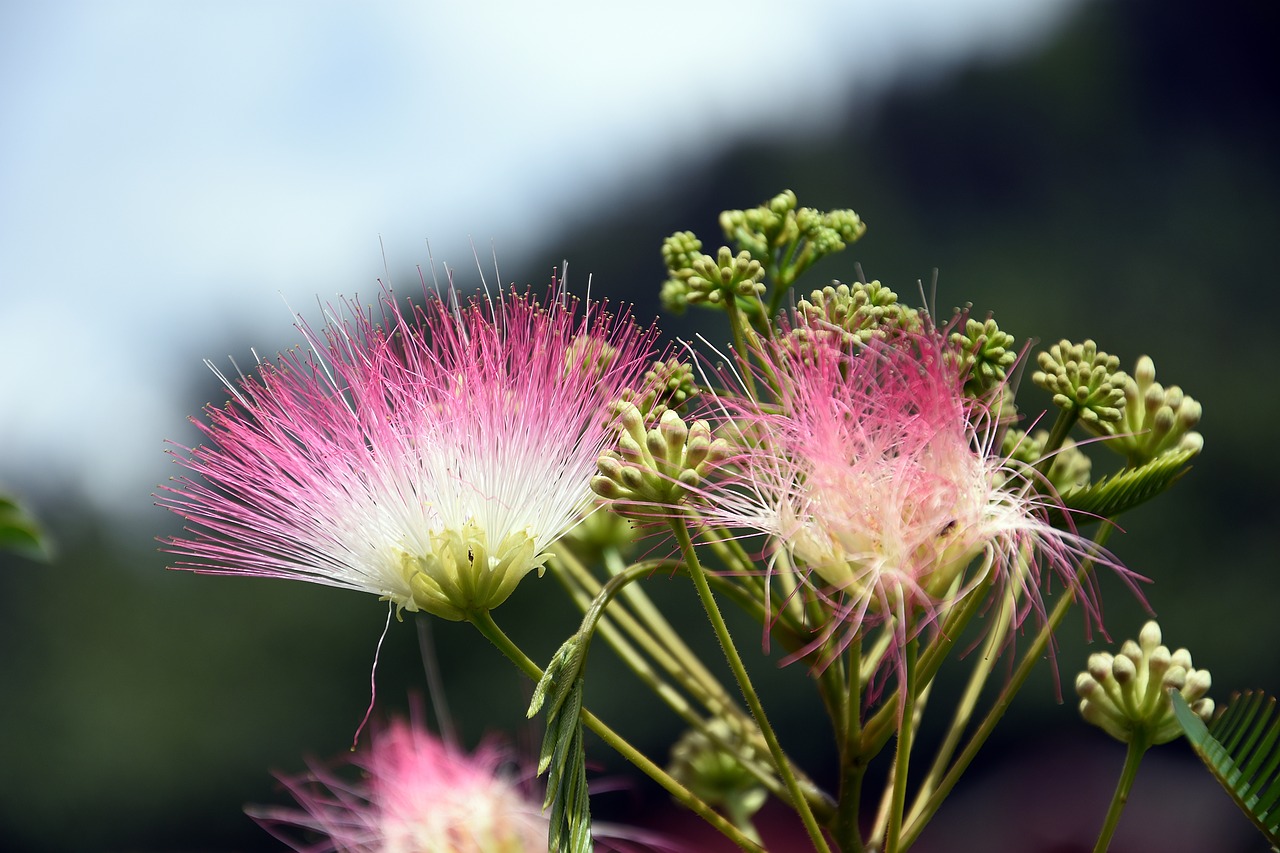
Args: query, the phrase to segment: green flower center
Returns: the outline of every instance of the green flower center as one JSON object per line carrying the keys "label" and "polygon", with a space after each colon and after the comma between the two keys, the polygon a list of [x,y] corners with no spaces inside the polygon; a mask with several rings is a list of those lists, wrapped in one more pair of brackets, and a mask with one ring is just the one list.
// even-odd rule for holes
{"label": "green flower center", "polygon": [[496,547],[491,547],[486,533],[473,519],[459,529],[447,529],[431,534],[431,549],[425,554],[399,553],[399,570],[410,591],[409,597],[389,596],[399,610],[424,611],[451,621],[462,621],[477,613],[493,609],[506,600],[524,576],[535,568],[542,572],[548,553],[537,553],[535,538],[528,529],[510,532]]}

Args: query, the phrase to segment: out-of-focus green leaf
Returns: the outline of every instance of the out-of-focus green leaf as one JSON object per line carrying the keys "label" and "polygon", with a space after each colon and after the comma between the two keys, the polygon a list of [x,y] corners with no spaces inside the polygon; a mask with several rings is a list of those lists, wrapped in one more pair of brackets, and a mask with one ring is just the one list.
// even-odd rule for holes
{"label": "out-of-focus green leaf", "polygon": [[13,499],[0,496],[0,550],[19,554],[28,558],[47,562],[51,555],[48,541],[30,515]]}
{"label": "out-of-focus green leaf", "polygon": [[1276,699],[1260,691],[1250,691],[1235,695],[1230,705],[1207,726],[1190,708],[1179,692],[1170,691],[1174,713],[1193,748],[1229,794],[1274,847],[1280,844],[1280,717],[1277,713]]}

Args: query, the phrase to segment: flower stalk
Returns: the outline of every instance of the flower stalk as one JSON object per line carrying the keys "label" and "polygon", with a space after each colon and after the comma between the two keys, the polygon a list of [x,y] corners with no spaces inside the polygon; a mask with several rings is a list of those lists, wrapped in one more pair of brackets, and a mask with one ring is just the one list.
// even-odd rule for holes
{"label": "flower stalk", "polygon": [[1125,807],[1142,759],[1150,745],[1144,735],[1134,737],[1128,744],[1125,761],[1097,842],[1094,848],[1094,853],[1104,853],[1108,850],[1122,813]]}
{"label": "flower stalk", "polygon": [[816,850],[822,853],[832,853],[814,816],[807,797],[801,789],[777,738],[767,719],[767,715],[738,652],[711,591],[687,530],[681,522],[672,519],[671,527],[685,560],[688,571],[730,667],[770,751],[790,797],[790,803],[797,811]]}

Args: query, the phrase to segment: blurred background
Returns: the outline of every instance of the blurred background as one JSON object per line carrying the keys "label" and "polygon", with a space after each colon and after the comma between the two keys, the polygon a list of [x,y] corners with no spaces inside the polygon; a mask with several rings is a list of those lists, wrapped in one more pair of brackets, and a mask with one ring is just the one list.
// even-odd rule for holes
{"label": "blurred background", "polygon": [[[848,4],[652,3],[626,11],[575,1],[498,9],[482,4],[60,2],[0,5],[0,489],[23,497],[57,547],[51,563],[0,557],[0,849],[44,851],[211,851],[279,849],[241,810],[287,800],[270,777],[344,752],[369,701],[369,670],[387,611],[373,598],[301,584],[168,573],[155,539],[179,528],[149,495],[170,473],[163,441],[195,442],[187,416],[226,396],[201,359],[244,365],[297,343],[291,310],[316,320],[320,301],[375,293],[381,277],[408,294],[433,261],[469,290],[497,257],[502,282],[541,288],[567,258],[571,285],[632,302],[642,320],[659,315],[660,240],[685,228],[718,246],[717,212],[754,205],[788,187],[809,207],[854,207],[870,226],[863,240],[811,273],[807,286],[856,277],[854,262],[911,301],[938,269],[937,303],[990,311],[1018,340],[1092,337],[1129,366],[1142,353],[1204,405],[1206,448],[1190,475],[1163,499],[1126,515],[1111,546],[1139,574],[1171,646],[1186,645],[1213,674],[1218,700],[1249,686],[1280,694],[1280,619],[1276,619],[1277,454],[1272,451],[1280,404],[1274,381],[1274,244],[1280,228],[1280,113],[1276,91],[1278,8],[1268,1],[918,0]],[[916,850],[1090,850],[1123,759],[1123,747],[1079,721],[1069,687],[1090,650],[1075,619],[1057,649],[1064,702],[1047,664],[1020,697],[1003,727]],[[1150,754],[1112,850],[1263,850],[1267,848],[1182,743]],[[433,625],[449,698],[468,745],[492,731],[531,751],[540,732],[522,717],[529,686],[468,626]],[[756,662],[787,747],[821,780],[834,772],[805,673]],[[631,683],[606,650],[592,656],[589,703],[639,745],[660,755],[680,731],[675,717],[628,700]],[[525,583],[496,615],[541,660],[578,622],[549,579]],[[695,827],[597,743],[600,778],[624,783],[596,800],[599,815],[677,832]],[[380,712],[395,713],[425,690],[416,630],[393,622],[377,674]],[[1136,635],[1146,614],[1118,584],[1104,584],[1107,626],[1116,640]],[[698,612],[687,583],[655,577],[649,588],[673,608]],[[705,327],[710,314],[660,319],[671,337]],[[792,828],[766,811],[766,839],[787,850]],[[1024,387],[1024,410],[1047,404]]]}

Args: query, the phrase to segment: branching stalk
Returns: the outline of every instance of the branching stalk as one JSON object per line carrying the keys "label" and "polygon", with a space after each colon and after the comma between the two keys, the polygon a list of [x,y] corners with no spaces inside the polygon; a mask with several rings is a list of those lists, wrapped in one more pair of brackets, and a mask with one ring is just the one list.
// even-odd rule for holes
{"label": "branching stalk", "polygon": [[[923,807],[919,818],[911,823],[904,832],[904,849],[914,842],[991,734],[1045,652],[1056,630],[1075,600],[1076,591],[1092,569],[1093,561],[1085,560],[1075,576],[1075,582],[1064,591],[1055,607],[1035,637],[1010,679],[962,752]],[[1103,546],[1113,527],[1103,523],[1094,539],[1095,545]]]}
{"label": "branching stalk", "polygon": [[946,769],[970,721],[982,691],[986,685],[1013,619],[1015,602],[1007,596],[1002,600],[1000,611],[975,664],[961,701],[957,707],[950,726],[936,755],[934,762],[916,794],[916,798],[908,819],[909,824],[916,821],[922,812],[928,797],[933,792]]}
{"label": "branching stalk", "polygon": [[729,633],[692,544],[687,528],[680,521],[672,519],[671,525],[700,598],[731,669],[764,737],[790,795],[791,805],[798,813],[816,849],[822,853],[830,853],[830,849],[815,818],[808,801],[801,789],[772,728],[768,721],[765,711]]}
{"label": "branching stalk", "polygon": [[[764,853],[763,848],[745,835],[735,826],[633,746],[592,713],[585,708],[580,712],[583,723],[609,746],[660,785],[678,801],[701,817],[745,851]],[[536,683],[542,678],[542,671],[497,625],[487,610],[471,615],[471,623],[526,675]]]}

